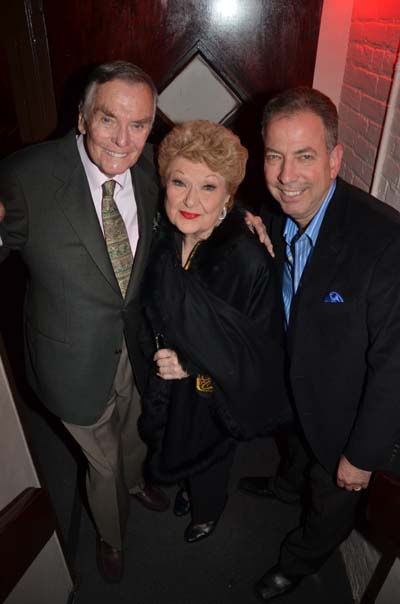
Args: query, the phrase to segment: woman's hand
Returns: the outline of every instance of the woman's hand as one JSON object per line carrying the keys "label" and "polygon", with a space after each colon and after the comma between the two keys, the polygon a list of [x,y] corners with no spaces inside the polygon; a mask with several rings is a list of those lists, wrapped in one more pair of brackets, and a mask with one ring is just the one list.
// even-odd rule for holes
{"label": "woman's hand", "polygon": [[260,216],[257,216],[246,210],[245,217],[245,221],[250,230],[254,233],[255,232],[259,238],[260,242],[263,243],[272,257],[275,257],[273,245],[267,231],[265,226]]}
{"label": "woman's hand", "polygon": [[157,365],[157,375],[164,380],[182,379],[190,376],[182,367],[179,362],[177,354],[173,350],[164,348],[157,351],[153,358]]}

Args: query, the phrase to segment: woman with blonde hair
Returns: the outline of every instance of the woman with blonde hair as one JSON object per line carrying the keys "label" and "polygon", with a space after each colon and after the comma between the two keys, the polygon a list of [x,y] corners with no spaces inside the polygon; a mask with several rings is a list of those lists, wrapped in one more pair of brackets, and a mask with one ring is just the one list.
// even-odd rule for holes
{"label": "woman with blonde hair", "polygon": [[270,432],[286,416],[288,409],[283,376],[283,339],[280,295],[272,260],[265,248],[247,228],[242,211],[235,206],[235,193],[244,176],[248,153],[237,136],[223,126],[199,119],[175,127],[161,143],[158,159],[160,176],[165,189],[165,217],[160,221],[143,285],[143,301],[151,339],[158,349],[154,354],[156,372],[151,378],[144,399],[140,428],[150,450],[149,469],[158,481],[179,482],[185,486],[178,491],[174,511],[179,516],[191,511],[192,519],[185,532],[185,540],[191,543],[207,537],[214,531],[226,503],[229,475],[237,442]]}

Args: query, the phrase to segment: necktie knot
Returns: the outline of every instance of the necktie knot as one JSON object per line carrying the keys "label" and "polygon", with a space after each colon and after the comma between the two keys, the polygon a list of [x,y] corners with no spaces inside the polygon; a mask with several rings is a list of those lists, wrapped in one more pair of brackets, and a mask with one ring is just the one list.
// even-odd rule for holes
{"label": "necktie knot", "polygon": [[102,184],[103,197],[105,196],[109,197],[113,197],[116,183],[116,181],[112,180],[107,180]]}

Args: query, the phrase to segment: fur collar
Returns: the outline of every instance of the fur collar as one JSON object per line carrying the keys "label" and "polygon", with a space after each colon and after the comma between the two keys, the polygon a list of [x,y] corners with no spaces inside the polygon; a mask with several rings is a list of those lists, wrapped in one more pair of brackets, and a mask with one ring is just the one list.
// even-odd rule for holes
{"label": "fur collar", "polygon": [[[228,214],[221,224],[215,228],[209,238],[203,241],[198,247],[191,262],[190,270],[197,273],[201,277],[207,281],[207,277],[211,271],[218,271],[226,263],[236,247],[239,241],[246,237],[253,237],[248,228],[244,220],[244,211],[239,208],[235,207]],[[163,217],[160,222],[157,228],[157,254],[169,253],[173,252],[176,257],[177,264],[181,265],[181,256],[182,234]]]}

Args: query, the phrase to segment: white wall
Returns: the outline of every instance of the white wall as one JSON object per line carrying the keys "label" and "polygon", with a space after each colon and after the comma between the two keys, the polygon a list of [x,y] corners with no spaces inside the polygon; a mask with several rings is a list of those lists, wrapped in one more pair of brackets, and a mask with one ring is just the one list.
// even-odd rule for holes
{"label": "white wall", "polygon": [[[27,487],[41,487],[32,460],[2,359],[4,355],[3,345],[0,338],[0,463],[1,467],[0,478],[0,510],[8,504]],[[73,587],[72,581],[57,536],[54,532],[46,545],[25,573],[18,584],[6,599],[5,604],[65,604]]]}
{"label": "white wall", "polygon": [[321,21],[314,76],[313,87],[321,91],[331,98],[338,108],[339,106],[346,60],[353,5],[353,0],[324,0]]}

